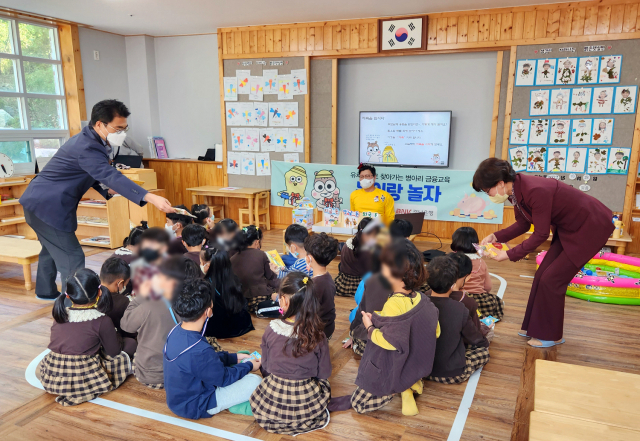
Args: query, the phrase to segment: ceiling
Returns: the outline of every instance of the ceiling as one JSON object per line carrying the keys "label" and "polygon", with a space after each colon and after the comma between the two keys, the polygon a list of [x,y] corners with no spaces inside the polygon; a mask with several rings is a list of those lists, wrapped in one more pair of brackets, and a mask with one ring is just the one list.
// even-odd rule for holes
{"label": "ceiling", "polygon": [[244,0],[244,12],[239,2],[232,0],[0,0],[0,6],[76,22],[102,30],[124,35],[148,34],[152,36],[212,33],[219,27],[241,26],[361,18],[424,13],[517,6],[543,3],[558,3],[564,0],[348,0]]}

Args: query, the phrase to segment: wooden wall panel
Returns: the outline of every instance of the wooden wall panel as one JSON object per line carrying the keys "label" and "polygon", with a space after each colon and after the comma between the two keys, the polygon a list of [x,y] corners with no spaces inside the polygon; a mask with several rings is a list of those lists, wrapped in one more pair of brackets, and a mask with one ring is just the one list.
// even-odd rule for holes
{"label": "wooden wall panel", "polygon": [[70,25],[58,25],[62,66],[66,98],[68,123],[69,131],[72,137],[81,131],[81,121],[87,120],[82,65],[80,51],[80,43],[78,26],[74,24]]}

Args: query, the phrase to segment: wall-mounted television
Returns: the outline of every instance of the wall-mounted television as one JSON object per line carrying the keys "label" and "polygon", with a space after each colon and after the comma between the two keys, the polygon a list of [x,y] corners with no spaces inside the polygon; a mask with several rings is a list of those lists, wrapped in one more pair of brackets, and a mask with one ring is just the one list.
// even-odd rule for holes
{"label": "wall-mounted television", "polygon": [[449,166],[449,158],[452,111],[361,111],[359,121],[359,140],[360,162],[393,166],[417,166],[440,167],[445,168]]}

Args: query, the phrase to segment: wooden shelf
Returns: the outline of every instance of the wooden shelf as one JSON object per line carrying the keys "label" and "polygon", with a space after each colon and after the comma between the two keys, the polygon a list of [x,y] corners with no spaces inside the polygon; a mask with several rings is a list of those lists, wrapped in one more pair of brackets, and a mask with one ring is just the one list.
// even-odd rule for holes
{"label": "wooden shelf", "polygon": [[8,182],[0,183],[0,187],[11,187],[27,185],[30,183],[30,179],[27,179],[26,183],[25,181]]}
{"label": "wooden shelf", "polygon": [[3,207],[16,205],[20,205],[19,200],[20,199],[13,199],[15,200],[3,201],[0,205],[0,207]]}
{"label": "wooden shelf", "polygon": [[81,246],[86,246],[99,247],[111,249],[112,248],[110,244],[86,243],[81,240],[86,239],[96,236],[86,236],[78,235],[76,234]]}
{"label": "wooden shelf", "polygon": [[8,226],[13,225],[21,224],[26,223],[26,221],[23,217],[22,219],[5,222],[0,222],[0,227]]}
{"label": "wooden shelf", "polygon": [[103,205],[87,204],[80,203],[79,202],[78,207],[82,207],[100,209],[107,209],[107,205]]}
{"label": "wooden shelf", "polygon": [[88,223],[78,222],[78,226],[99,227],[97,228],[109,228],[109,224],[94,224]]}

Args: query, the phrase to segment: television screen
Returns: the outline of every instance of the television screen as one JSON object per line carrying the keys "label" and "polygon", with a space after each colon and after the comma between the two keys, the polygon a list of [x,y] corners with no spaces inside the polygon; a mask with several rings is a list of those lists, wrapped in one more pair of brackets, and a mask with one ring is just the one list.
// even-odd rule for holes
{"label": "television screen", "polygon": [[361,163],[378,163],[390,165],[444,167],[449,167],[449,152],[452,111],[405,111],[371,112],[361,111],[360,116],[359,156]]}

